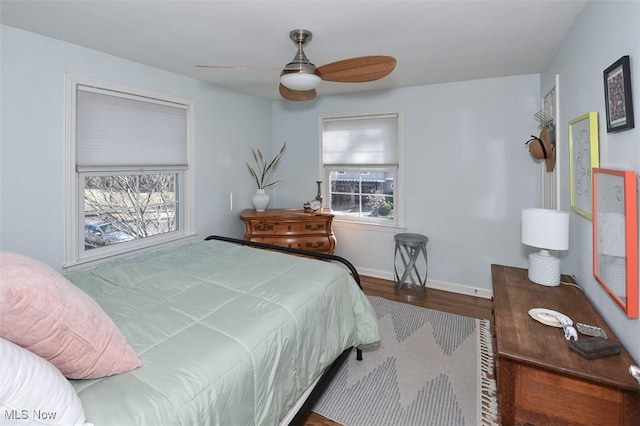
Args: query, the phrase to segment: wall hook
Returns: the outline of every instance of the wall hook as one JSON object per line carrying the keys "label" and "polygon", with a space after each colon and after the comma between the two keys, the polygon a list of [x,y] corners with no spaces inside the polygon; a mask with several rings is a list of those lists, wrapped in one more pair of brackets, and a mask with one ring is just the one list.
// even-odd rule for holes
{"label": "wall hook", "polygon": [[553,117],[546,113],[545,111],[541,109],[536,114],[535,112],[535,117],[539,120],[541,128],[546,127],[550,125],[553,125],[555,120],[554,121]]}

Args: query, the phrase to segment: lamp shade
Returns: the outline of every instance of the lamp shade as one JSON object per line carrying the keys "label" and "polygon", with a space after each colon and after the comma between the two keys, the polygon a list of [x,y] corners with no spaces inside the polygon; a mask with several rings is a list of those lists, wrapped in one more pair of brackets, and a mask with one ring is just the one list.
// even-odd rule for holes
{"label": "lamp shade", "polygon": [[568,250],[569,246],[569,213],[550,209],[530,208],[522,210],[521,240],[523,244],[530,246],[548,250]]}

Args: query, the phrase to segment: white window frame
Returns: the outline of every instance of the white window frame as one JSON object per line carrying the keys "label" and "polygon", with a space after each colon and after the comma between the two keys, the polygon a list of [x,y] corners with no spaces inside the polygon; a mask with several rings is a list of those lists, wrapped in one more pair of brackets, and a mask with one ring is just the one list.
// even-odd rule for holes
{"label": "white window frame", "polygon": [[[345,169],[353,170],[358,168],[352,165],[345,167],[323,164],[323,141],[324,121],[330,119],[363,118],[370,116],[376,116],[396,114],[398,119],[397,160],[397,165],[395,169],[394,190],[394,220],[362,217],[353,217],[338,214],[334,215],[333,223],[339,227],[351,227],[360,229],[381,230],[387,229],[391,232],[396,232],[400,229],[404,229],[404,154],[403,109],[386,109],[385,110],[365,111],[320,115],[319,120],[319,174],[326,183],[323,189],[323,200],[330,200],[330,172]],[[376,170],[383,170],[390,167],[371,165],[363,165],[363,169]],[[328,204],[322,207],[330,207]]]}
{"label": "white window frame", "polygon": [[[102,81],[68,73],[66,84],[66,112],[65,123],[66,127],[65,180],[65,261],[64,268],[69,271],[91,266],[110,258],[174,243],[192,238],[195,234],[193,229],[194,199],[193,102],[188,99],[110,82]],[[166,233],[91,250],[84,250],[84,179],[87,174],[87,170],[77,170],[76,163],[76,94],[79,85],[145,98],[153,102],[178,104],[187,107],[187,167],[172,166],[166,167],[121,167],[101,168],[105,171],[115,174],[120,172],[127,173],[134,171],[178,174],[178,185],[176,190],[179,194],[178,211],[176,215],[179,221],[178,230]]]}

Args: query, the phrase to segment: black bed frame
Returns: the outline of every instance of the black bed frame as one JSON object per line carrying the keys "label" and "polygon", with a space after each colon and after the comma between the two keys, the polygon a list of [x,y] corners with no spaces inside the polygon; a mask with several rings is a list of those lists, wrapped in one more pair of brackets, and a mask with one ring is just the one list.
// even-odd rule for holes
{"label": "black bed frame", "polygon": [[[320,259],[340,262],[348,268],[353,278],[362,291],[362,286],[359,274],[353,265],[347,260],[339,256],[323,253],[309,251],[244,240],[216,235],[210,235],[204,240],[218,240],[251,247],[266,249],[292,254],[305,256]],[[345,350],[325,371],[299,410],[290,423],[291,426],[304,424],[305,421],[315,405],[348,357],[354,347],[350,347]],[[356,347],[356,358],[358,361],[362,360],[362,350]]]}

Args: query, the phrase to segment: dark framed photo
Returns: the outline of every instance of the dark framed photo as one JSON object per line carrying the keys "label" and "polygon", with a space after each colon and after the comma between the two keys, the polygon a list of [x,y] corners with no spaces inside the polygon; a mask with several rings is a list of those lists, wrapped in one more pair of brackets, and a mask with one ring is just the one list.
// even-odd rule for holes
{"label": "dark framed photo", "polygon": [[607,132],[615,132],[634,128],[634,118],[631,87],[630,64],[628,55],[622,57],[604,71],[604,79]]}

